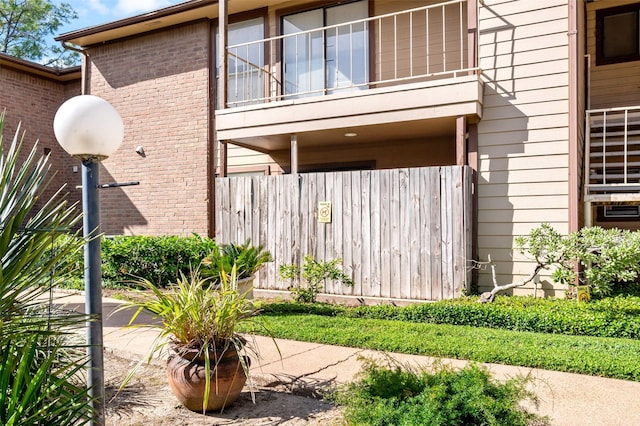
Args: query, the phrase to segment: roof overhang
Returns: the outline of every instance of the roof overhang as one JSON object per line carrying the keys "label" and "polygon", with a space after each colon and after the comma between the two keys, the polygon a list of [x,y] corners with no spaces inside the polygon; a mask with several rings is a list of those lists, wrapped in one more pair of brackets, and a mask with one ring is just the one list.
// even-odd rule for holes
{"label": "roof overhang", "polygon": [[54,37],[56,41],[71,43],[77,46],[85,47],[146,32],[168,27],[200,19],[218,17],[218,7],[217,0],[192,0],[154,11],[112,22],[74,31]]}
{"label": "roof overhang", "polygon": [[[164,8],[120,20],[62,34],[56,37],[55,40],[84,48],[153,31],[203,19],[214,19],[219,16],[218,5],[218,0],[191,0]],[[287,0],[228,0],[228,11],[229,15],[289,2]]]}
{"label": "roof overhang", "polygon": [[45,66],[40,64],[14,57],[6,54],[0,53],[0,66],[16,70],[52,80],[63,82],[77,80],[81,78],[81,67],[77,66],[65,68],[58,68]]}

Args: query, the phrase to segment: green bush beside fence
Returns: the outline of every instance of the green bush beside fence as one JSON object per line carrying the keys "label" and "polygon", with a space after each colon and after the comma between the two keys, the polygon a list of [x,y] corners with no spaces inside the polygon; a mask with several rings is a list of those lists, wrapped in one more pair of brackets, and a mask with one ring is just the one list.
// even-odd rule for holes
{"label": "green bush beside fence", "polygon": [[431,303],[418,304],[402,307],[387,305],[350,307],[321,304],[306,305],[287,303],[277,303],[264,306],[266,312],[287,313],[303,313],[330,316],[343,316],[357,318],[398,320],[411,322],[458,325],[558,334],[640,339],[640,297],[622,296],[597,300],[587,303],[579,303],[574,300],[560,300],[538,299],[531,297],[504,297],[498,297],[493,304],[478,303],[476,298],[470,298]]}
{"label": "green bush beside fence", "polygon": [[[214,240],[195,235],[190,237],[168,236],[117,236],[102,239],[102,267],[103,285],[107,287],[122,286],[138,278],[144,278],[160,286],[164,286],[168,283],[174,282],[181,272],[188,276],[191,268],[197,268],[202,260],[218,247]],[[75,265],[75,275],[71,278],[70,286],[78,287],[78,283],[82,283],[83,271],[83,253],[79,252],[73,259],[68,259]]]}

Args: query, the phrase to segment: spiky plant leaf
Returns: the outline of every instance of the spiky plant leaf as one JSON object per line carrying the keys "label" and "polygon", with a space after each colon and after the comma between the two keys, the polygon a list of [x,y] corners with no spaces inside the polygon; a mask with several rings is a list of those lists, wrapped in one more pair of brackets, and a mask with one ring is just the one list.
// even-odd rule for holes
{"label": "spiky plant leaf", "polygon": [[75,335],[78,328],[83,327],[87,319],[85,315],[54,312],[42,302],[43,297],[55,284],[66,277],[64,269],[52,272],[61,261],[83,246],[80,238],[68,238],[55,245],[55,250],[50,249],[57,237],[64,234],[73,233],[80,217],[75,208],[63,201],[61,189],[48,199],[44,198],[44,192],[51,181],[48,157],[38,157],[37,143],[25,155],[21,155],[22,143],[18,130],[7,147],[3,142],[4,112],[0,116],[0,425],[69,425],[87,422],[94,414],[87,397],[87,390],[80,373],[85,366],[85,355],[67,340]]}

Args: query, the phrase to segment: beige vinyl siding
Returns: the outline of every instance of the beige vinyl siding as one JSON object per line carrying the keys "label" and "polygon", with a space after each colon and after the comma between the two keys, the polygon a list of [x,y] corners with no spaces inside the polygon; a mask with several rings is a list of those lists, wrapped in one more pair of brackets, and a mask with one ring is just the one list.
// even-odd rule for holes
{"label": "beige vinyl siding", "polygon": [[228,145],[228,171],[232,173],[234,168],[240,168],[244,169],[249,168],[256,168],[256,170],[261,167],[269,166],[271,173],[276,174],[281,171],[280,167],[274,162],[271,156],[254,150],[234,145],[230,143]]}
{"label": "beige vinyl siding", "polygon": [[[480,195],[478,203],[479,205],[479,210],[485,210],[498,211],[506,210],[509,212],[519,209],[541,209],[568,208],[568,197],[565,195],[543,195],[520,197],[510,197],[504,194],[497,196],[484,196]],[[504,223],[504,229],[513,232],[516,223]],[[479,235],[492,235],[483,228],[485,224],[481,223],[479,226]],[[544,216],[540,216],[538,222],[549,222]],[[524,234],[513,233],[511,235],[515,236]],[[482,193],[483,189],[482,187],[478,190]],[[484,184],[480,182],[480,187]],[[528,230],[523,233],[528,233]]]}
{"label": "beige vinyl siding", "polygon": [[526,183],[545,182],[549,180],[561,180],[566,174],[566,167],[559,167],[557,168],[546,168],[543,172],[537,173],[531,173],[529,169],[523,170],[506,170],[498,171],[492,170],[483,172],[483,176],[486,180],[496,184],[515,182]]}
{"label": "beige vinyl siding", "polygon": [[[299,166],[318,165],[365,162],[374,161],[376,169],[386,169],[406,167],[417,167],[455,164],[455,147],[453,134],[449,137],[434,138],[427,140],[393,140],[377,143],[355,144],[342,144],[333,146],[329,148],[299,146]],[[289,152],[275,152],[273,158],[282,165],[288,167],[290,162]]]}
{"label": "beige vinyl siding", "polygon": [[[445,164],[450,165],[455,163],[455,152],[454,135],[430,139],[408,140],[392,140],[376,143],[344,144],[336,145],[329,149],[325,147],[309,147],[299,146],[299,163],[301,167],[312,165],[326,165],[338,163],[365,162],[374,161],[376,169],[386,169],[402,167],[416,167]],[[245,170],[253,168],[258,171],[260,167],[269,166],[271,174],[279,174],[290,165],[290,151],[276,151],[269,155],[234,145],[230,143],[228,147],[228,169],[230,173],[237,169]]]}
{"label": "beige vinyl siding", "polygon": [[590,56],[590,108],[594,109],[624,106],[633,106],[640,105],[640,61],[634,61],[615,64],[596,66],[596,44],[595,40],[596,26],[596,10],[638,3],[638,1],[620,0],[608,0],[591,3],[587,3],[587,51]]}
{"label": "beige vinyl siding", "polygon": [[[567,104],[565,101],[551,100],[553,101],[544,102],[540,101],[533,104],[526,104],[519,107],[517,113],[512,106],[504,106],[486,107],[482,110],[486,113],[497,116],[502,116],[506,118],[515,118],[520,117],[521,113],[527,114],[527,116],[534,116],[542,114],[563,114],[567,113]],[[540,105],[544,105],[545,109],[544,111],[540,111]]]}
{"label": "beige vinyl siding", "polygon": [[561,222],[565,220],[566,216],[566,210],[562,208],[552,209],[546,208],[546,206],[537,206],[537,208],[529,209],[526,210],[522,209],[517,211],[491,210],[485,210],[479,213],[479,220],[486,223],[498,223],[512,220],[523,223],[523,222],[534,223],[538,220],[541,214],[547,215],[550,221],[557,222]]}
{"label": "beige vinyl siding", "polygon": [[[532,263],[513,250],[515,238],[526,233],[543,222],[548,222],[561,232],[566,232],[568,225],[568,36],[568,9],[567,0],[518,1],[488,0],[479,6],[479,59],[485,81],[483,117],[478,126],[479,137],[478,240],[480,260],[486,260],[490,255],[495,264],[498,282],[502,284],[518,280],[532,272]],[[480,270],[479,285],[484,290],[492,286],[491,270]],[[546,294],[555,295],[554,291],[548,290]]]}

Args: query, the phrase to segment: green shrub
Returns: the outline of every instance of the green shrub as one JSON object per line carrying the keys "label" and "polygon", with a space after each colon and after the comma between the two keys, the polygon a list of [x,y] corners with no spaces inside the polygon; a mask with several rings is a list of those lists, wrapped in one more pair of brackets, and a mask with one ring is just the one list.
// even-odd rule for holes
{"label": "green shrub", "polygon": [[[543,224],[539,227],[531,230],[529,234],[516,239],[517,250],[535,260],[540,268],[555,267],[552,276],[555,282],[573,286],[577,281],[590,287],[592,295],[600,298],[616,293],[620,284],[637,283],[640,277],[640,231],[632,231],[616,229],[604,229],[600,227],[586,227],[565,236],[560,234],[548,224]],[[577,265],[581,266],[580,273],[575,272]]]}
{"label": "green shrub", "polygon": [[286,265],[281,265],[279,273],[281,279],[287,280],[292,283],[289,288],[295,301],[303,303],[312,303],[316,301],[317,295],[322,291],[325,280],[336,280],[347,286],[354,286],[353,280],[339,268],[343,259],[338,258],[328,261],[316,260],[310,255],[306,255],[303,264],[300,266],[292,264]]}
{"label": "green shrub", "polygon": [[[219,245],[212,239],[195,235],[190,237],[170,236],[116,236],[102,239],[102,270],[103,286],[108,287],[135,286],[134,281],[141,278],[150,281],[160,287],[166,286],[182,275],[188,276],[192,269],[199,268],[203,276],[214,277],[214,281],[219,280],[219,271],[223,268],[230,271],[235,263],[239,279],[245,278],[255,273],[264,263],[272,260],[270,253],[261,246],[252,246],[249,240],[242,244],[234,243]],[[83,251],[80,250],[64,260],[64,268],[73,270],[73,274],[64,280],[65,287],[83,289]],[[63,236],[57,239],[52,250],[70,239],[79,237]]]}
{"label": "green shrub", "polygon": [[213,249],[202,261],[200,269],[201,275],[212,278],[214,282],[221,282],[221,274],[225,271],[231,271],[235,265],[238,280],[250,277],[256,273],[261,268],[263,264],[273,260],[269,251],[265,250],[262,245],[252,246],[250,240],[246,240],[243,244],[231,243],[222,245]]}
{"label": "green shrub", "polygon": [[528,297],[515,297],[503,296],[496,298],[493,304],[482,304],[471,298],[411,305],[403,307],[388,305],[350,307],[321,304],[304,305],[300,304],[269,304],[264,307],[265,312],[310,314],[328,316],[343,316],[357,318],[395,320],[418,323],[446,324],[558,334],[640,339],[640,297],[626,296],[619,296],[597,300],[587,303],[580,303],[570,300],[553,300]]}
{"label": "green shrub", "polygon": [[548,300],[514,297],[499,297],[494,304],[481,304],[473,300],[461,300],[415,305],[398,308],[390,306],[359,307],[347,311],[346,315],[357,317],[403,320],[403,321],[472,326],[557,334],[628,338],[640,338],[640,298],[628,297],[620,297],[605,299],[587,304],[582,304],[566,300]]}
{"label": "green shrub", "polygon": [[[42,259],[48,259],[54,257],[60,257],[56,254],[63,248],[69,245],[73,245],[78,248],[71,252],[68,249],[66,255],[59,259],[53,271],[57,276],[60,287],[79,290],[84,289],[83,273],[84,263],[83,239],[80,235],[70,234],[58,235],[53,242],[42,255]],[[64,275],[60,274],[60,271],[65,271]]]}
{"label": "green shrub", "polygon": [[88,387],[77,378],[82,377],[85,367],[84,352],[69,346],[67,336],[51,336],[51,331],[30,329],[28,334],[23,332],[19,338],[7,339],[0,346],[0,395],[2,395],[0,407],[0,424],[7,425],[69,425],[86,424],[88,419],[95,414],[89,403]]}
{"label": "green shrub", "polygon": [[164,286],[173,281],[182,273],[187,277],[192,268],[198,267],[203,258],[218,246],[214,240],[195,235],[190,237],[168,236],[118,236],[103,239],[102,248],[102,260],[103,278],[105,282],[112,284],[128,282],[136,278],[144,278],[160,286]]}
{"label": "green shrub", "polygon": [[371,360],[367,360],[358,380],[341,388],[336,395],[336,402],[345,406],[345,418],[349,424],[358,425],[511,425],[529,425],[534,421],[541,425],[546,420],[524,410],[519,405],[522,400],[531,400],[537,404],[536,396],[525,388],[530,378],[516,378],[501,382],[494,381],[486,369],[476,365],[472,365],[458,371],[439,365],[432,374],[426,371],[415,371],[397,366],[380,366]]}

